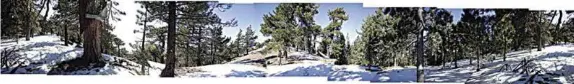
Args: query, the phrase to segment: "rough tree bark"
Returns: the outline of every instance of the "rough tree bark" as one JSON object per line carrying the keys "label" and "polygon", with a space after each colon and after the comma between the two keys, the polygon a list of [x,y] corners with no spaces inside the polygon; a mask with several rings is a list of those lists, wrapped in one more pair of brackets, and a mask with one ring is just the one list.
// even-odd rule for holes
{"label": "rough tree bark", "polygon": [[[87,8],[87,4],[92,4],[93,0],[80,0],[79,3],[80,29],[83,29],[83,38],[88,41],[84,41],[83,45],[84,49],[83,55],[81,58],[86,61],[84,62],[91,63],[95,63],[103,61],[101,55],[100,46],[100,30],[102,26],[102,22],[96,19],[92,18],[86,18]],[[91,10],[89,11],[93,11],[95,10]]]}

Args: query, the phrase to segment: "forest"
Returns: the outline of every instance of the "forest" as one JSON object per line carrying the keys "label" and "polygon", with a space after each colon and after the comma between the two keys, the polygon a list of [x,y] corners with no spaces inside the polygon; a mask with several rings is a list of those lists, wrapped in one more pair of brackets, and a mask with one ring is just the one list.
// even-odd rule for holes
{"label": "forest", "polygon": [[[3,45],[9,42],[25,42],[37,36],[52,35],[59,37],[59,41],[63,42],[62,46],[70,46],[83,49],[80,57],[56,63],[50,71],[59,70],[66,72],[92,67],[102,67],[108,63],[104,55],[119,57],[135,62],[141,66],[136,73],[143,75],[150,75],[146,67],[152,67],[148,61],[165,64],[158,76],[165,77],[176,77],[180,75],[178,70],[187,68],[230,63],[242,57],[256,55],[273,55],[278,61],[264,59],[263,62],[256,62],[264,67],[273,66],[279,66],[293,64],[291,56],[293,52],[302,52],[310,55],[332,59],[333,65],[354,65],[367,66],[366,71],[377,71],[386,67],[399,67],[416,66],[416,81],[421,82],[425,81],[424,74],[427,66],[435,66],[447,69],[455,69],[469,64],[476,73],[490,66],[485,64],[498,60],[507,61],[511,52],[534,49],[541,51],[548,46],[574,43],[574,18],[570,18],[574,11],[568,10],[493,9],[461,8],[462,14],[458,22],[454,22],[453,14],[445,8],[429,7],[382,7],[376,8],[375,12],[364,18],[360,28],[355,32],[359,34],[353,42],[342,31],[344,24],[354,12],[346,12],[344,6],[327,11],[329,22],[326,26],[317,25],[316,19],[320,5],[316,3],[281,3],[270,12],[263,15],[261,24],[252,24],[234,36],[226,36],[222,33],[225,28],[236,27],[239,20],[224,20],[215,12],[224,12],[233,7],[233,4],[207,1],[135,1],[141,7],[134,7],[137,11],[135,24],[141,26],[131,33],[143,36],[133,44],[128,44],[111,32],[118,28],[111,23],[122,21],[126,13],[115,6],[122,5],[112,0],[2,0],[1,36]],[[2,73],[16,72],[18,67],[23,67],[31,63],[21,63],[14,58],[9,58],[19,54],[13,54],[27,48],[13,49],[2,46]],[[153,22],[168,23],[164,26],[153,26]],[[263,37],[271,37],[263,42],[255,41]],[[126,49],[123,45],[129,45],[133,50]],[[252,25],[259,25],[261,28],[252,28]],[[459,63],[463,60],[468,60],[469,63]],[[50,11],[56,12],[48,17]],[[260,32],[263,36],[255,35]]]}

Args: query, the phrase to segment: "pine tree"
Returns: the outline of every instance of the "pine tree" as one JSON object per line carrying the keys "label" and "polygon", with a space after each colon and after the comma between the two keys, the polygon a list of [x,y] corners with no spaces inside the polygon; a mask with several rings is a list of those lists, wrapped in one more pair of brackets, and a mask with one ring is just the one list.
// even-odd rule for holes
{"label": "pine tree", "polygon": [[302,42],[301,43],[303,44],[300,44],[302,49],[310,53],[313,53],[314,51],[314,47],[312,44],[314,43],[315,39],[320,31],[320,30],[317,24],[316,25],[313,17],[318,13],[318,11],[319,5],[312,3],[294,3],[296,11],[295,14],[296,18],[298,18],[297,22],[299,23],[299,29],[301,32],[300,38]]}
{"label": "pine tree", "polygon": [[234,54],[235,53],[234,57],[231,58],[233,58],[240,57],[244,55],[242,54],[244,51],[246,47],[244,47],[245,40],[241,40],[245,38],[246,37],[242,35],[243,31],[241,28],[236,36],[236,39],[235,39],[233,44],[232,45],[234,46],[235,50]]}
{"label": "pine tree", "polygon": [[294,37],[292,36],[294,36],[293,32],[295,32],[297,27],[297,23],[295,21],[295,16],[291,15],[296,12],[295,11],[294,9],[291,9],[295,6],[292,4],[283,3],[278,5],[272,13],[264,15],[263,19],[263,23],[261,24],[261,28],[260,32],[265,36],[271,36],[270,42],[265,46],[266,50],[277,50],[279,51],[278,56],[280,59],[279,64],[281,64],[281,58],[282,58],[286,57],[288,52],[289,52],[289,47],[294,45],[293,41]]}
{"label": "pine tree", "polygon": [[433,59],[427,59],[430,66],[431,65],[438,65],[443,64],[447,61],[446,58],[446,53],[448,52],[447,45],[449,45],[448,41],[448,37],[447,33],[451,32],[451,28],[452,16],[447,10],[439,8],[427,8],[429,9],[425,11],[425,17],[424,17],[427,23],[424,23],[427,25],[429,33],[426,44],[427,44],[426,52],[428,56],[426,56]]}
{"label": "pine tree", "polygon": [[228,48],[226,44],[228,44],[230,40],[230,38],[222,35],[222,31],[223,27],[219,25],[214,27],[210,29],[212,36],[210,44],[211,48],[211,53],[212,59],[211,64],[220,63],[222,63],[230,60],[224,58],[228,55],[229,55],[227,51],[226,53],[227,50],[232,50]]}
{"label": "pine tree", "polygon": [[255,41],[257,38],[257,37],[251,27],[251,25],[248,27],[247,27],[244,37],[243,37],[245,44],[244,43],[246,50],[245,48],[245,53],[242,55],[246,55],[249,54],[250,51],[254,49],[252,48],[254,48],[256,43]]}
{"label": "pine tree", "polygon": [[139,32],[143,33],[142,34],[141,46],[140,46],[142,51],[145,51],[145,46],[144,48],[145,44],[146,40],[145,41],[146,37],[146,32],[150,31],[147,29],[148,25],[147,23],[152,21],[148,18],[149,16],[148,12],[149,8],[147,6],[143,5],[143,6],[140,7],[144,9],[142,10],[137,10],[138,15],[136,15],[137,20],[136,24],[140,26],[144,26],[143,27],[141,31],[134,31],[134,33]]}
{"label": "pine tree", "polygon": [[506,55],[508,51],[509,53],[511,42],[513,41],[512,36],[515,34],[514,29],[515,31],[513,24],[512,26],[511,14],[509,10],[505,10],[501,9],[499,10],[495,10],[496,14],[495,21],[497,21],[494,25],[494,34],[495,42],[498,47],[499,48],[494,48],[500,51],[501,52],[503,57],[503,61],[506,61]]}
{"label": "pine tree", "polygon": [[7,36],[14,39],[17,39],[23,35],[25,36],[26,40],[29,40],[30,38],[34,33],[33,31],[39,29],[35,29],[38,27],[37,21],[37,17],[38,13],[35,8],[33,0],[14,1],[10,1],[6,0],[5,1],[1,1],[2,5],[2,32],[2,36]]}
{"label": "pine tree", "polygon": [[342,50],[343,50],[344,45],[345,41],[344,36],[340,31],[342,27],[341,27],[344,21],[348,20],[348,16],[344,10],[342,9],[344,8],[336,8],[333,10],[329,10],[328,15],[329,13],[329,18],[331,21],[329,25],[323,30],[324,34],[323,40],[324,44],[323,46],[326,46],[326,55],[330,56],[332,58],[336,58],[337,60],[338,61],[334,64],[347,64],[343,56]]}
{"label": "pine tree", "polygon": [[[222,10],[229,9],[231,5],[214,2],[196,1],[198,2],[148,2],[144,1],[142,2],[137,2],[149,8],[148,12],[150,20],[157,20],[168,23],[167,32],[167,52],[166,67],[163,71],[161,77],[173,77],[173,70],[176,66],[177,63],[179,67],[180,66],[191,66],[193,65],[198,66],[209,63],[209,61],[203,61],[206,56],[204,55],[209,55],[209,31],[210,26],[217,25],[222,25],[225,27],[236,26],[236,20],[227,21],[223,21],[215,14],[214,10]],[[165,45],[163,35],[165,30],[160,29],[163,27],[159,27],[157,28],[151,28],[150,31],[151,34],[150,39],[154,39],[160,42],[160,45]],[[177,54],[178,57],[185,57],[185,59],[175,59]],[[181,63],[178,64],[178,60],[182,60]]]}

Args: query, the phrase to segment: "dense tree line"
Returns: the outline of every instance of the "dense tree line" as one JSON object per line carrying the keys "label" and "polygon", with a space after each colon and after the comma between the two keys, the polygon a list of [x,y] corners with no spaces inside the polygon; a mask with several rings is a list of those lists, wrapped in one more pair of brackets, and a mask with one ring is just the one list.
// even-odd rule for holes
{"label": "dense tree line", "polygon": [[[365,19],[361,29],[360,35],[352,45],[349,63],[354,64],[385,66],[407,66],[415,64],[414,60],[423,59],[422,65],[430,65],[434,66],[441,65],[446,68],[451,67],[445,62],[454,62],[454,68],[459,67],[457,60],[469,59],[470,64],[476,65],[476,70],[479,71],[482,64],[488,60],[501,59],[506,60],[506,52],[529,49],[535,49],[539,50],[547,45],[572,41],[563,39],[571,39],[571,29],[569,25],[570,20],[563,24],[560,19],[556,24],[551,22],[556,16],[561,17],[562,13],[556,13],[560,10],[544,11],[536,11],[525,9],[462,9],[462,13],[460,21],[454,23],[452,14],[447,10],[440,8],[422,8],[422,14],[416,14],[418,8],[380,8],[374,14],[369,16]],[[424,35],[422,35],[422,41],[424,45],[423,49],[418,48],[419,44],[418,35],[421,31],[417,29],[421,24],[416,15],[422,15],[422,29]],[[424,52],[422,58],[417,56],[417,52]]]}
{"label": "dense tree line", "polygon": [[[136,2],[143,5],[137,16],[138,22],[135,23],[143,27],[139,30],[138,30],[133,33],[142,33],[142,37],[137,45],[131,45],[135,48],[132,58],[142,61],[145,65],[145,61],[154,61],[166,64],[166,68],[162,72],[161,76],[166,77],[174,77],[174,67],[188,67],[224,63],[232,60],[237,57],[243,56],[258,48],[256,46],[261,44],[255,41],[257,38],[254,31],[249,25],[246,29],[246,32],[240,31],[237,36],[237,38],[233,40],[229,37],[223,36],[222,31],[224,27],[236,27],[238,22],[234,20],[225,21],[219,18],[216,14],[216,12],[223,12],[233,6],[230,4],[225,4],[214,2]],[[168,23],[167,27],[155,27],[148,24],[155,21],[158,21]]]}

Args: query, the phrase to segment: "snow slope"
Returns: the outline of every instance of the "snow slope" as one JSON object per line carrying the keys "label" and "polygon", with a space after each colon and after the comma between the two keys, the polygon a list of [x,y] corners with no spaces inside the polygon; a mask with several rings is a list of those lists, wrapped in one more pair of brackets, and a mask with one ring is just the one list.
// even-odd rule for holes
{"label": "snow slope", "polygon": [[[428,66],[424,68],[425,74],[425,81],[434,82],[458,82],[486,84],[505,84],[509,83],[516,84],[522,84],[535,73],[518,73],[522,70],[516,72],[510,69],[517,68],[522,60],[527,59],[532,60],[529,71],[541,71],[539,75],[535,76],[533,80],[537,83],[548,83],[552,84],[559,83],[568,84],[574,83],[574,44],[560,44],[562,45],[547,46],[542,51],[528,50],[519,51],[508,53],[509,56],[506,61],[502,61],[502,59],[498,59],[491,62],[483,61],[480,63],[484,63],[483,68],[479,71],[477,73],[475,65],[469,65],[469,60],[465,60],[459,61],[459,68],[443,68],[439,66]],[[377,82],[412,82],[416,81],[416,67],[412,66],[402,68],[400,67],[393,67],[386,69],[381,72],[370,72],[363,69],[357,69],[359,66],[343,66],[346,68],[334,71],[328,76],[328,80],[333,81],[344,81],[353,80]],[[503,70],[507,68],[510,70]]]}
{"label": "snow slope", "polygon": [[[13,48],[22,49],[15,53],[19,55],[23,58],[17,61],[23,62],[22,66],[15,65],[10,68],[2,68],[1,70],[2,74],[10,74],[14,70],[14,74],[46,74],[58,63],[69,60],[77,58],[82,56],[83,50],[82,48],[77,48],[74,44],[67,46],[63,46],[64,42],[60,41],[58,36],[54,35],[44,35],[32,37],[28,42],[23,39],[19,39],[19,42],[3,40],[0,45],[0,49]],[[119,57],[102,54],[103,57],[107,63],[103,68],[92,69],[88,70],[83,70],[69,73],[70,75],[87,74],[114,75],[138,75],[136,74],[141,67],[141,65],[135,62]],[[147,67],[150,75],[158,75],[164,65],[157,63],[153,62],[149,62],[152,67]],[[117,63],[121,60],[126,62]]]}

